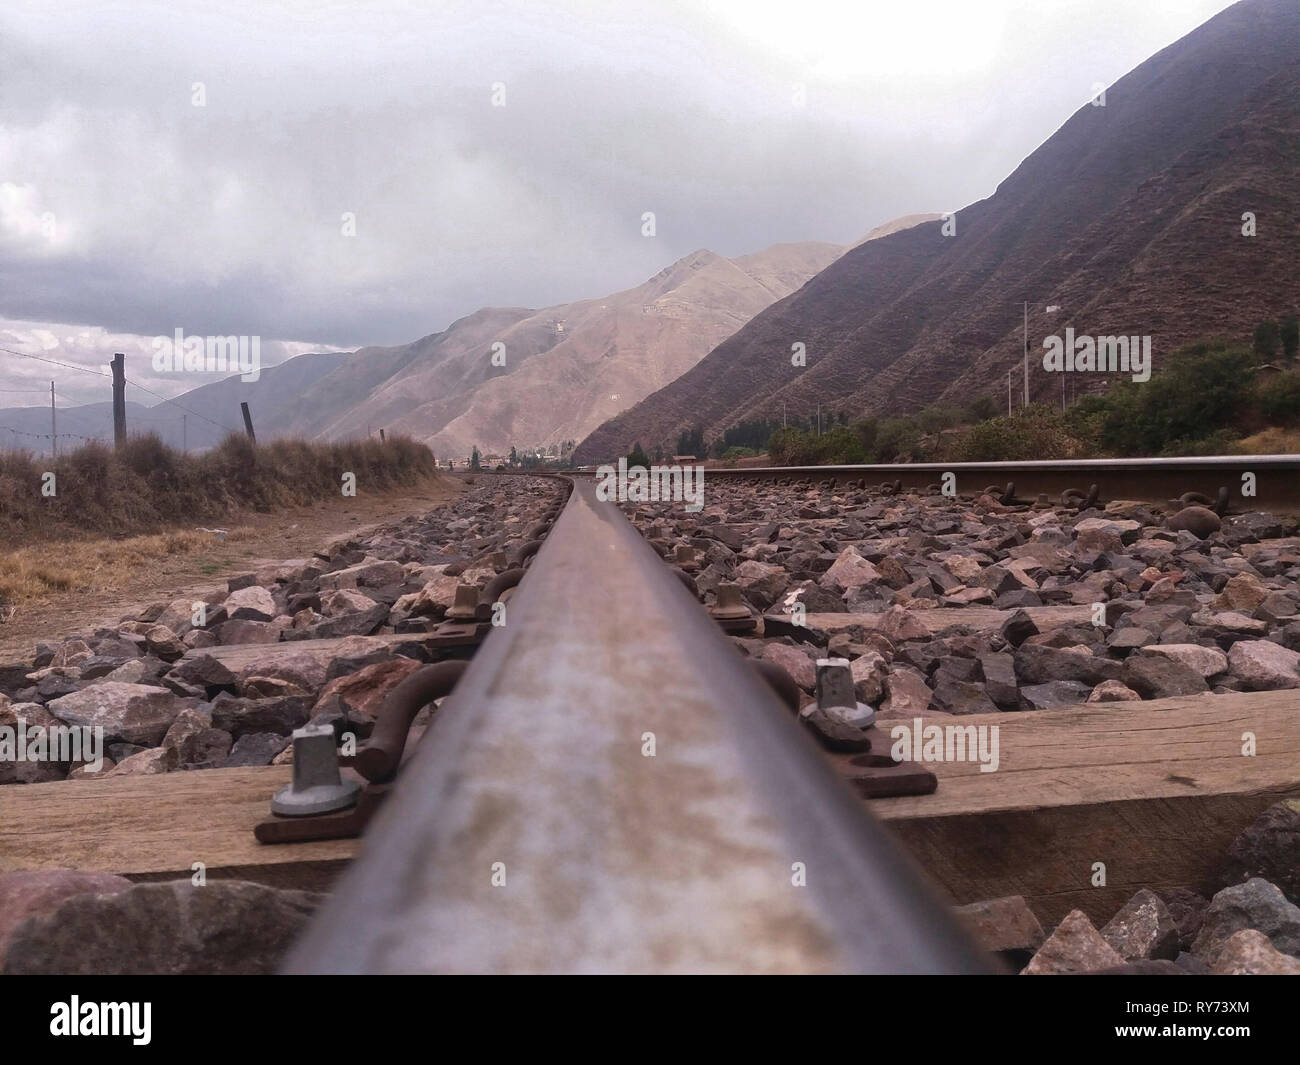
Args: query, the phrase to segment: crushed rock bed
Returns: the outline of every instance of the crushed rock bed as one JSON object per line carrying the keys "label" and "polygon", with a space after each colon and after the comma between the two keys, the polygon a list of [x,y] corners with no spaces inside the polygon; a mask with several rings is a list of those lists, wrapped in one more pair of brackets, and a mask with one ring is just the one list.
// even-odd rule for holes
{"label": "crushed rock bed", "polygon": [[[563,489],[551,479],[475,477],[463,495],[426,513],[382,526],[363,539],[338,538],[309,558],[292,560],[231,578],[224,594],[209,595],[199,612],[191,598],[154,603],[110,626],[53,644],[38,645],[31,661],[0,666],[0,726],[86,726],[102,728],[105,748],[100,774],[117,775],[280,763],[291,759],[290,734],[308,721],[327,722],[365,739],[384,695],[424,659],[418,642],[377,645],[366,636],[428,632],[443,618],[460,583],[483,586],[501,570]],[[0,785],[78,778],[92,772],[83,760],[0,761]],[[245,645],[251,653],[236,673],[204,649]],[[312,642],[295,651],[295,641],[335,640],[324,653]]]}
{"label": "crushed rock bed", "polygon": [[1221,519],[1211,511],[1119,501],[1082,511],[1045,504],[1005,507],[988,494],[972,499],[826,486],[807,488],[714,479],[705,509],[693,514],[661,504],[625,505],[625,512],[662,555],[673,560],[680,545],[693,547],[699,568],[693,577],[706,606],[715,604],[719,584],[735,583],[752,612],[765,616],[761,637],[733,639],[746,655],[769,659],[788,670],[806,695],[813,691],[814,661],[830,656],[851,660],[858,696],[883,718],[1045,709],[1091,702],[1117,705],[1173,696],[1300,687],[1300,544],[1295,520],[1256,511]]}

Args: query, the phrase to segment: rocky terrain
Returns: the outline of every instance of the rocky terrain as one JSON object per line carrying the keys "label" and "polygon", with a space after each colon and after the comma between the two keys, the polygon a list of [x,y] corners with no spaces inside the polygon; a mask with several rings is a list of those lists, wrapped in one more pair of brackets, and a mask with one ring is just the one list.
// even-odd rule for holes
{"label": "rocky terrain", "polygon": [[1026,975],[1142,973],[1180,975],[1300,975],[1300,891],[1295,878],[1300,865],[1300,802],[1290,800],[1271,807],[1235,840],[1223,862],[1225,885],[1209,899],[1187,889],[1140,890],[1099,929],[1080,910],[1071,911],[1048,936],[1026,901],[1018,895],[959,907],[957,911],[981,944]]}
{"label": "rocky terrain", "polygon": [[[1211,510],[1174,501],[1164,508],[1125,500],[1085,509],[1048,500],[1004,505],[996,492],[949,499],[940,494],[895,494],[891,488],[842,479],[817,485],[715,479],[705,509],[694,515],[649,504],[624,508],[662,555],[685,563],[704,603],[715,608],[721,587],[731,586],[761,623],[755,635],[732,637],[741,652],[782,668],[800,691],[800,720],[829,751],[865,750],[854,720],[817,711],[817,661],[831,657],[848,660],[856,696],[887,729],[890,719],[956,720],[958,715],[1027,711],[1090,703],[1115,707],[1171,696],[1300,688],[1300,542],[1293,519],[1255,512],[1221,518]],[[981,943],[1029,975],[1089,971],[1300,975],[1300,801],[1278,803],[1240,835],[1221,862],[1221,889],[1209,900],[1189,890],[1140,891],[1099,930],[1077,909],[1047,936],[1024,898],[995,899],[960,908]]]}
{"label": "rocky terrain", "polygon": [[[102,727],[107,756],[97,773],[106,777],[291,762],[291,732],[309,722],[327,722],[364,740],[386,693],[432,655],[420,642],[369,640],[376,635],[426,632],[444,618],[462,584],[481,587],[505,567],[561,489],[555,482],[534,478],[478,478],[455,500],[419,516],[388,524],[362,539],[337,539],[313,555],[231,578],[225,594],[211,596],[199,625],[190,599],[154,603],[112,625],[35,650],[33,661],[0,667],[0,727],[67,725]],[[259,973],[273,971],[324,896],[241,881],[140,883],[109,874],[65,869],[0,873],[0,973]],[[88,777],[92,770],[85,764],[19,760],[0,764],[0,784],[11,785]],[[237,645],[265,649],[233,672],[207,651]],[[433,712],[426,709],[411,733],[427,728]]]}
{"label": "rocky terrain", "polygon": [[[375,710],[392,687],[429,656],[419,642],[375,644],[370,635],[426,632],[443,618],[461,584],[481,586],[502,570],[560,489],[555,481],[480,477],[458,499],[423,515],[387,525],[361,540],[340,538],[313,555],[229,579],[227,592],[210,596],[196,625],[196,604],[188,599],[154,603],[115,624],[58,643],[38,645],[32,661],[0,667],[0,727],[24,719],[27,728],[60,724],[102,728],[107,757],[98,772],[109,776],[217,767],[265,765],[291,758],[291,731],[310,721],[344,722],[362,740],[369,734]],[[22,760],[0,764],[0,784],[40,782],[90,774],[87,765]],[[266,648],[234,672],[206,651],[234,645]],[[322,650],[310,640],[337,640]]]}
{"label": "rocky terrain", "polygon": [[950,499],[939,493],[897,495],[842,478],[804,487],[736,479],[711,482],[708,505],[698,514],[666,513],[652,504],[629,508],[631,517],[664,554],[688,545],[697,554],[694,581],[706,604],[715,604],[719,585],[735,583],[752,612],[763,615],[763,639],[738,638],[743,650],[781,665],[807,695],[815,689],[815,660],[830,654],[850,660],[859,698],[884,718],[1016,711],[1187,695],[1300,687],[1300,543],[1295,520],[1258,512],[1220,517],[1203,507],[1157,506],[1122,500],[1083,510],[1046,501],[1005,505],[992,493]]}
{"label": "rocky terrain", "polygon": [[[1168,696],[1300,688],[1299,537],[1293,520],[1257,511],[1221,518],[1202,507],[1117,501],[1080,510],[1077,501],[1003,502],[996,491],[951,498],[840,479],[823,482],[714,481],[706,508],[696,514],[644,504],[623,508],[661,554],[685,566],[706,607],[735,592],[759,622],[756,632],[731,638],[742,653],[780,668],[799,691],[803,724],[829,750],[851,749],[855,723],[815,713],[818,659],[846,659],[856,697],[885,722],[1103,703],[1119,714],[1135,702]],[[425,632],[446,615],[459,585],[482,586],[505,566],[561,490],[555,481],[479,476],[457,500],[359,539],[335,541],[313,556],[233,578],[196,627],[190,601],[157,602],[109,627],[37,649],[34,660],[0,669],[0,725],[93,725],[105,730],[108,776],[280,763],[290,758],[292,729],[314,720],[366,738],[384,695],[431,654],[400,634]],[[1299,973],[1300,965],[1300,801],[1271,806],[1221,857],[1218,888],[1210,898],[1185,889],[1140,890],[1099,928],[1076,909],[1048,933],[1023,897],[993,899],[959,908],[980,943],[1022,972]],[[261,972],[273,970],[323,897],[238,881],[138,883],[107,874],[56,870],[0,874],[0,972]],[[0,766],[0,782],[12,785],[88,776],[87,765],[20,761]],[[212,650],[236,645],[252,653],[236,671]]]}

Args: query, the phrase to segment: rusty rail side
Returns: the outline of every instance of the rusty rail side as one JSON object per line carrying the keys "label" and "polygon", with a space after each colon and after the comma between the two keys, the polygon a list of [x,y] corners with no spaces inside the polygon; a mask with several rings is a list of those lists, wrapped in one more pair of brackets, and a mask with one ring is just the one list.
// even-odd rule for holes
{"label": "rusty rail side", "polygon": [[653,973],[716,972],[981,972],[991,965],[955,922],[948,908],[829,766],[778,700],[612,503],[597,502],[591,482],[579,482],[510,603],[506,624],[487,638],[397,782],[396,791],[363,840],[361,853],[286,964],[289,972]]}

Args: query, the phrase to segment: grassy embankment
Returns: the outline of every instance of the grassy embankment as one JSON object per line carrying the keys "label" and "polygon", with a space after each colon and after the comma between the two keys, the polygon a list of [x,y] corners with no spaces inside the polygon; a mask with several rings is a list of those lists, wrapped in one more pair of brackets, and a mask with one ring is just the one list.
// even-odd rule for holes
{"label": "grassy embankment", "polygon": [[233,435],[205,454],[187,455],[165,446],[155,435],[132,436],[120,452],[94,443],[51,459],[20,451],[0,452],[0,622],[17,605],[59,592],[120,586],[136,571],[158,560],[208,550],[218,540],[228,543],[250,535],[242,526],[211,530],[243,514],[309,506],[341,496],[344,473],[355,474],[358,496],[416,487],[436,476],[432,454],[425,446],[405,437],[391,435],[385,444],[372,440],[325,443],[279,440],[255,446],[245,437]]}

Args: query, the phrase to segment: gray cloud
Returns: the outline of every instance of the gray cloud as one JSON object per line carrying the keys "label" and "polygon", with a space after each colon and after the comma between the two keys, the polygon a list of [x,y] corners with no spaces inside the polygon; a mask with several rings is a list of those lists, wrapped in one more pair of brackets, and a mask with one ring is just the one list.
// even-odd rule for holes
{"label": "gray cloud", "polygon": [[[408,342],[484,305],[541,306],[632,286],[699,246],[732,256],[793,239],[851,242],[875,225],[906,212],[953,209],[983,197],[1087,98],[1094,82],[1108,83],[1224,6],[1223,0],[1157,0],[1136,10],[1125,0],[911,4],[742,2],[500,3],[310,5],[249,3],[32,4],[11,0],[0,13],[0,320],[3,337],[46,322],[58,357],[102,363],[107,344],[173,332],[259,335],[282,351]],[[0,357],[0,386],[29,370]],[[642,212],[656,212],[657,237],[640,236]],[[355,213],[356,237],[340,235],[343,213]],[[495,82],[505,83],[506,107],[491,106]],[[192,106],[193,83],[202,82],[207,106]]]}

